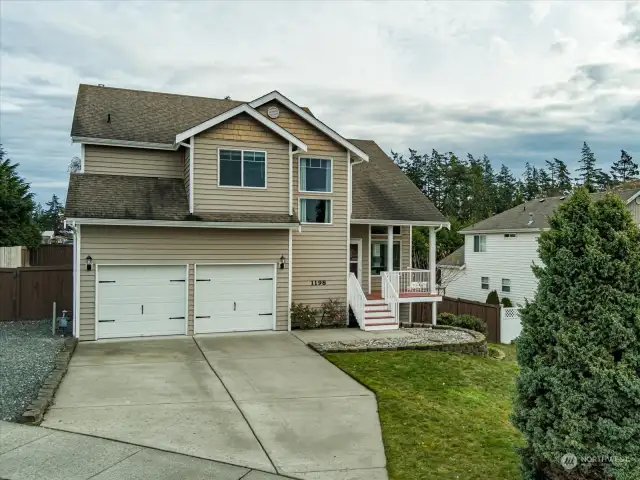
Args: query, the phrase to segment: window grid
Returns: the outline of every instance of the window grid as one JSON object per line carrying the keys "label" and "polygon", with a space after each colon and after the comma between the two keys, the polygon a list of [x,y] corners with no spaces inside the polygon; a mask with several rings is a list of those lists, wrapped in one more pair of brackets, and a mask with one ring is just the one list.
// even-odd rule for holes
{"label": "window grid", "polygon": [[474,238],[474,252],[486,252],[486,235],[475,235]]}
{"label": "window grid", "polygon": [[488,290],[489,288],[489,277],[481,277],[481,288],[485,290]]}
{"label": "window grid", "polygon": [[[332,193],[333,165],[333,159],[322,158],[300,157],[298,165],[298,171],[299,192],[304,193]],[[307,173],[311,174],[312,173],[318,174],[319,173],[324,176],[324,186],[322,187],[309,186],[308,183],[312,183],[307,176]]]}
{"label": "window grid", "polygon": [[[266,151],[241,150],[227,149],[218,149],[218,186],[225,188],[242,188],[267,189],[267,155]],[[233,176],[231,171],[226,174],[223,174],[223,166],[225,162],[240,162],[240,179],[239,184],[231,183],[228,178],[223,180],[223,177]],[[257,167],[258,173],[257,177],[261,180],[260,184],[250,184],[245,177],[245,162],[249,167],[249,171],[255,172]],[[226,168],[231,168],[228,164]]]}
{"label": "window grid", "polygon": [[502,292],[504,292],[509,293],[511,290],[511,286],[510,279],[504,279],[503,277],[502,282]]}

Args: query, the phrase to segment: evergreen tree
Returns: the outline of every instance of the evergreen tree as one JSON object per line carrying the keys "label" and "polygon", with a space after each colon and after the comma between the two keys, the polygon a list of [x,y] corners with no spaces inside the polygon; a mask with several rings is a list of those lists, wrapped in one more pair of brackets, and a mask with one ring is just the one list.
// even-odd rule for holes
{"label": "evergreen tree", "polygon": [[405,158],[403,155],[396,152],[391,152],[393,161],[398,165],[405,174],[420,190],[424,192],[424,179],[425,175],[424,166],[422,163],[422,159],[417,154],[416,150],[409,149],[410,154],[409,158]]}
{"label": "evergreen tree", "polygon": [[[640,253],[639,230],[622,201],[612,193],[593,203],[586,188],[580,188],[555,211],[550,221],[550,230],[541,234],[539,241],[540,266],[532,266],[539,283],[533,302],[521,311],[522,331],[517,344],[517,356],[520,367],[512,422],[525,435],[526,445],[521,451],[523,478],[529,480],[546,478],[561,479],[640,479],[640,311]],[[566,453],[577,456],[617,458],[615,463],[588,463],[580,461],[569,473],[560,462]]]}
{"label": "evergreen tree", "polygon": [[545,169],[539,169],[537,173],[538,183],[538,188],[540,193],[544,196],[552,196],[554,191],[553,184],[549,175]]}
{"label": "evergreen tree", "polygon": [[596,160],[595,156],[586,142],[583,142],[582,153],[579,163],[581,166],[577,170],[580,174],[578,178],[583,186],[591,193],[595,192],[597,189],[597,185],[598,175],[596,167]]}
{"label": "evergreen tree", "polygon": [[495,178],[496,182],[496,208],[495,213],[500,213],[511,208],[515,205],[517,187],[516,186],[516,180],[508,167],[504,163]]}
{"label": "evergreen tree", "polygon": [[525,200],[529,201],[535,198],[540,193],[540,189],[537,169],[528,162],[525,165],[525,170],[523,176],[523,195]]}
{"label": "evergreen tree", "polygon": [[5,159],[6,153],[0,144],[0,247],[9,246],[20,246],[36,247],[41,241],[40,232],[32,216],[35,206],[29,185],[17,173],[18,164],[12,164],[9,158]]}
{"label": "evergreen tree", "polygon": [[623,183],[635,178],[639,175],[639,169],[638,164],[633,162],[633,158],[624,150],[621,150],[621,156],[619,161],[614,162],[611,168],[611,175],[615,183]]}
{"label": "evergreen tree", "polygon": [[548,196],[553,196],[557,195],[557,164],[553,161],[545,160],[547,174],[549,178],[549,187],[546,191]]}
{"label": "evergreen tree", "polygon": [[604,173],[601,169],[597,169],[595,176],[595,185],[597,191],[605,191],[613,185],[613,181],[611,177],[605,172]]}
{"label": "evergreen tree", "polygon": [[568,168],[566,164],[562,161],[554,157],[554,162],[556,177],[556,187],[559,195],[563,195],[570,192],[572,189],[572,185],[571,176]]}

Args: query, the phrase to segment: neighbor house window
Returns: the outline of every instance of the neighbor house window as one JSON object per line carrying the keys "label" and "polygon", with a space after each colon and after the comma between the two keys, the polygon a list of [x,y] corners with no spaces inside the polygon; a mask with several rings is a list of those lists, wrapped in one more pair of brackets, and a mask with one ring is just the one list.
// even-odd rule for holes
{"label": "neighbor house window", "polygon": [[504,238],[514,238],[516,237],[516,233],[505,233],[504,236]]}
{"label": "neighbor house window", "polygon": [[299,190],[302,192],[318,192],[331,193],[332,189],[332,160],[328,159],[308,158],[300,158],[299,169]]}
{"label": "neighbor house window", "polygon": [[314,199],[302,198],[300,201],[300,221],[303,223],[322,223],[327,224],[331,223],[331,200],[321,199]]}
{"label": "neighbor house window", "polygon": [[231,150],[219,150],[219,186],[226,186],[264,188],[266,187],[266,153],[257,151]]}
{"label": "neighbor house window", "polygon": [[475,235],[474,238],[474,252],[486,252],[486,235]]}
{"label": "neighbor house window", "polygon": [[510,292],[511,286],[510,279],[502,279],[502,292]]}
{"label": "neighbor house window", "polygon": [[[374,235],[387,235],[388,231],[386,226],[371,226],[371,234]],[[400,235],[401,231],[400,226],[393,226],[393,234],[396,235]]]}
{"label": "neighbor house window", "polygon": [[485,290],[488,290],[489,288],[489,277],[481,277],[481,288]]}
{"label": "neighbor house window", "polygon": [[[379,275],[383,271],[387,271],[387,256],[388,246],[387,242],[381,241],[371,241],[371,275]],[[400,271],[400,242],[394,242],[393,247],[393,271]]]}

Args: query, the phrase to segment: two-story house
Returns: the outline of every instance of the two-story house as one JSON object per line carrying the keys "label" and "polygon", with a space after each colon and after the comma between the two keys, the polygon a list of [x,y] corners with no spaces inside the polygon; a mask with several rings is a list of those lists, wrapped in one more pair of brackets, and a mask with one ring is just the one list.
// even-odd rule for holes
{"label": "two-story house", "polygon": [[[508,297],[515,306],[524,305],[526,299],[532,301],[537,287],[537,281],[531,268],[532,264],[539,263],[538,246],[537,240],[541,232],[549,229],[548,219],[554,211],[567,197],[563,196],[538,199],[530,201],[465,228],[459,231],[465,236],[465,245],[438,263],[441,272],[441,291],[448,296],[484,302],[490,291],[496,290],[501,298]],[[616,191],[626,205],[638,225],[640,225],[640,188]],[[592,194],[593,199],[600,197],[602,193]]]}
{"label": "two-story house", "polygon": [[121,337],[192,334],[217,332],[291,329],[290,307],[294,301],[318,308],[328,299],[339,299],[349,306],[362,329],[397,329],[400,321],[410,321],[410,302],[440,302],[435,283],[435,270],[412,270],[412,226],[430,226],[431,251],[435,253],[435,230],[449,225],[444,217],[372,140],[347,139],[277,91],[248,102],[93,86],[80,84],[71,131],[72,141],[81,144],[81,172],[71,175],[66,206],[67,223],[74,229],[74,333],[81,340]]}

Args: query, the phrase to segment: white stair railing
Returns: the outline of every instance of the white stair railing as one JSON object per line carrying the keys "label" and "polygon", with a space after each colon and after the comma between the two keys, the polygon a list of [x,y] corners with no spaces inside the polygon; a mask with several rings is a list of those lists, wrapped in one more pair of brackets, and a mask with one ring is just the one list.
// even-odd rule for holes
{"label": "white stair railing", "polygon": [[399,323],[399,297],[397,292],[399,276],[398,277],[398,272],[381,272],[381,278],[382,296],[393,315],[395,323]]}
{"label": "white stair railing", "polygon": [[364,329],[364,317],[366,301],[366,297],[362,290],[360,283],[354,273],[350,273],[348,280],[348,295],[349,305],[352,310],[360,328]]}

